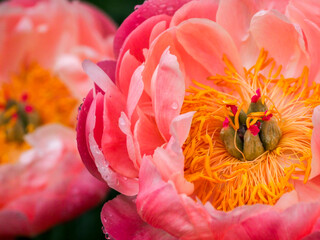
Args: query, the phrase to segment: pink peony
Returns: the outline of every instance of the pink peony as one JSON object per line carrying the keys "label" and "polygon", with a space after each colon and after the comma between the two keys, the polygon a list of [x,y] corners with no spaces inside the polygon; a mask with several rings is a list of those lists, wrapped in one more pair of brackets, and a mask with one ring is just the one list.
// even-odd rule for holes
{"label": "pink peony", "polygon": [[116,66],[110,62],[102,62],[97,65],[89,61],[83,63],[84,70],[97,85],[88,95],[80,112],[77,130],[78,148],[85,164],[92,174],[103,179],[113,188],[123,194],[105,204],[101,214],[105,232],[116,239],[319,239],[320,232],[320,66],[318,41],[320,37],[320,2],[312,0],[303,1],[249,0],[209,0],[187,1],[148,0],[125,20],[116,33],[114,47],[117,58]]}
{"label": "pink peony", "polygon": [[94,60],[102,58],[113,59],[112,48],[112,42],[115,31],[115,24],[100,12],[91,6],[77,2],[70,2],[62,0],[49,0],[45,1],[29,0],[11,0],[0,4],[0,118],[0,239],[22,235],[31,236],[43,231],[54,225],[72,218],[96,205],[105,197],[107,186],[90,175],[81,160],[77,150],[75,140],[76,134],[74,130],[75,126],[77,109],[86,88],[92,84],[82,70],[81,63],[85,57]]}

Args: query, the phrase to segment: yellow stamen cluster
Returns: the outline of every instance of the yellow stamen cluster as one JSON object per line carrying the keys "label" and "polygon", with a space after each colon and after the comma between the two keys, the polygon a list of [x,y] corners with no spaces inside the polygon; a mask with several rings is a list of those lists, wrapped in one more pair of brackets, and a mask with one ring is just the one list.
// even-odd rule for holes
{"label": "yellow stamen cluster", "polygon": [[[23,68],[19,74],[12,75],[10,81],[1,83],[0,94],[0,112],[5,117],[11,117],[9,122],[0,126],[0,164],[13,162],[17,160],[21,152],[29,148],[28,144],[24,142],[17,142],[7,141],[6,131],[14,125],[17,120],[14,116],[18,113],[15,105],[9,109],[5,110],[4,109],[8,101],[12,100],[18,102],[24,102],[40,115],[39,116],[42,124],[57,122],[71,127],[75,123],[74,116],[75,112],[74,111],[78,103],[77,99],[73,98],[69,90],[63,82],[49,71],[42,68],[37,64],[35,63]],[[27,126],[27,132],[32,132],[36,127],[31,124]],[[21,99],[26,96],[25,100]]]}
{"label": "yellow stamen cluster", "polygon": [[[182,112],[196,111],[192,123],[189,135],[183,146],[185,159],[185,178],[195,185],[194,195],[204,203],[210,201],[218,210],[229,211],[238,206],[259,203],[274,205],[283,194],[294,189],[292,179],[300,179],[307,183],[311,168],[311,151],[312,115],[314,107],[320,105],[319,84],[308,85],[308,71],[306,67],[299,78],[285,78],[281,73],[281,66],[276,67],[275,61],[267,57],[267,52],[262,50],[256,64],[249,69],[245,69],[243,74],[238,73],[228,60],[224,58],[226,64],[225,75],[218,75],[207,79],[216,85],[216,89],[194,81],[194,86],[190,87],[184,101]],[[261,89],[262,101],[268,105],[268,113],[258,112],[250,113],[247,118],[247,127],[251,126],[268,114],[272,113],[276,119],[282,132],[282,136],[278,145],[274,150],[265,152],[252,161],[241,161],[230,155],[226,150],[219,135],[225,118],[229,118],[229,123],[235,130],[239,129],[239,116],[241,109],[246,110],[250,104],[251,98],[257,89]],[[239,108],[235,115],[225,106],[234,105]]]}

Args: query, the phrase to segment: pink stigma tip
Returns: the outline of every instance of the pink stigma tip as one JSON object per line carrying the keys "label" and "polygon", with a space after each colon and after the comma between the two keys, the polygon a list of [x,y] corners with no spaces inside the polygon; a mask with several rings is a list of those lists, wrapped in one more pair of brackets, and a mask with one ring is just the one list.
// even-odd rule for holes
{"label": "pink stigma tip", "polygon": [[226,128],[229,126],[229,119],[226,117],[223,123],[223,127]]}
{"label": "pink stigma tip", "polygon": [[251,98],[251,102],[256,103],[259,99],[261,97],[261,93],[260,89],[257,89],[256,94],[257,95],[255,95]]}
{"label": "pink stigma tip", "polygon": [[249,129],[251,133],[255,136],[260,132],[259,126],[260,128],[260,122],[257,123],[251,126],[250,127]]}
{"label": "pink stigma tip", "polygon": [[25,93],[21,96],[21,100],[24,102],[28,99],[28,95],[29,94]]}
{"label": "pink stigma tip", "polygon": [[[265,121],[269,121],[273,116],[273,114],[269,113],[271,114],[263,116],[262,120]],[[267,112],[268,111],[265,111],[265,115]]]}
{"label": "pink stigma tip", "polygon": [[234,115],[235,116],[238,110],[238,108],[234,105],[227,105],[228,108],[229,106],[231,110]]}
{"label": "pink stigma tip", "polygon": [[27,105],[25,106],[25,110],[27,113],[31,113],[33,111],[33,107],[29,105]]}

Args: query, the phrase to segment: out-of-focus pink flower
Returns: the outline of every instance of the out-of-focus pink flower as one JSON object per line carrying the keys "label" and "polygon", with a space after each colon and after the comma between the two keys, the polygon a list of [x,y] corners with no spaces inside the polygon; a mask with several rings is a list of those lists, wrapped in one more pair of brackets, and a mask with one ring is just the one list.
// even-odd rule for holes
{"label": "out-of-focus pink flower", "polygon": [[78,147],[83,160],[93,175],[106,181],[108,185],[124,194],[105,204],[101,216],[106,233],[117,239],[313,239],[319,238],[320,208],[320,106],[320,66],[318,40],[320,36],[319,3],[315,1],[232,0],[216,1],[212,0],[186,1],[148,0],[125,20],[116,33],[114,48],[117,59],[116,66],[108,60],[97,65],[87,60],[83,64],[84,69],[96,85],[89,93],[80,112],[77,130]]}
{"label": "out-of-focus pink flower", "polygon": [[107,189],[106,184],[91,176],[83,164],[77,150],[74,131],[76,119],[77,109],[86,90],[92,83],[83,72],[81,63],[86,57],[94,61],[101,59],[113,59],[112,42],[116,28],[113,22],[106,16],[93,7],[79,2],[72,2],[61,0],[38,1],[34,0],[11,0],[0,4],[0,130],[0,238],[19,236],[31,236],[39,233],[58,223],[68,220],[87,210],[100,202],[105,196]]}

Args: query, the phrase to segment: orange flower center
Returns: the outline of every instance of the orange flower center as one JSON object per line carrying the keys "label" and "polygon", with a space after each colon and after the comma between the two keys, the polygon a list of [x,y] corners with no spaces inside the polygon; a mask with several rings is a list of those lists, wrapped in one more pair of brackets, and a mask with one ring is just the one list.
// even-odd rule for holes
{"label": "orange flower center", "polygon": [[224,57],[226,65],[225,75],[218,75],[207,79],[217,87],[211,87],[194,81],[195,86],[191,86],[187,92],[182,109],[182,113],[195,111],[189,135],[183,146],[185,159],[185,178],[195,185],[194,196],[199,198],[203,203],[210,201],[217,210],[229,211],[238,206],[260,203],[274,205],[283,194],[294,189],[293,179],[301,179],[306,183],[310,175],[312,155],[311,151],[312,119],[313,109],[320,104],[320,92],[318,84],[308,85],[308,69],[305,67],[300,77],[294,78],[285,78],[281,73],[281,66],[276,67],[275,61],[267,57],[267,52],[262,50],[256,64],[249,69],[245,69],[243,74],[238,73],[231,63]]}
{"label": "orange flower center", "polygon": [[33,64],[22,69],[20,73],[12,76],[9,82],[5,82],[1,85],[0,94],[0,164],[16,162],[21,152],[29,148],[28,144],[24,140],[25,135],[34,131],[38,126],[49,123],[57,122],[71,127],[75,123],[71,116],[74,116],[74,110],[79,101],[73,98],[70,92],[63,82],[49,71],[42,68],[37,64]]}

